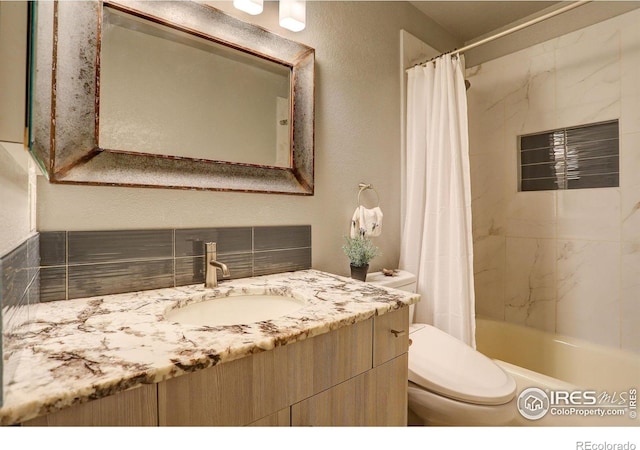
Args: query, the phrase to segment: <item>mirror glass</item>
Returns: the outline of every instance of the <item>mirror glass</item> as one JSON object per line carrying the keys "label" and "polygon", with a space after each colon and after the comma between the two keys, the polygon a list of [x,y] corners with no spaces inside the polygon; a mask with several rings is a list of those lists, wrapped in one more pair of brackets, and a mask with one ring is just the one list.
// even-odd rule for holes
{"label": "mirror glass", "polygon": [[108,149],[290,168],[290,67],[159,24],[104,6],[100,56],[99,147]]}

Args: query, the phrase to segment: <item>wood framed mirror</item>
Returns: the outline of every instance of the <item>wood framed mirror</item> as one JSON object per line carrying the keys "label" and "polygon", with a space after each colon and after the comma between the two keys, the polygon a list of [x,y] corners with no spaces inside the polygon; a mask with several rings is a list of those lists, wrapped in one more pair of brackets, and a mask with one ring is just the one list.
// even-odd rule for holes
{"label": "wood framed mirror", "polygon": [[314,49],[234,18],[206,4],[188,1],[162,2],[136,1],[36,2],[35,12],[34,61],[30,146],[32,154],[52,183],[86,184],[314,195]]}

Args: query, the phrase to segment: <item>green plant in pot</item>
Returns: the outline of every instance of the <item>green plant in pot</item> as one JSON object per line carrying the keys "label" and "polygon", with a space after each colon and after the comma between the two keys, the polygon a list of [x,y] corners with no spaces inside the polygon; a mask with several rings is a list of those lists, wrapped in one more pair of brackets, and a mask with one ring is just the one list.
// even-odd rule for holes
{"label": "green plant in pot", "polygon": [[375,257],[381,255],[379,248],[375,246],[371,240],[364,237],[357,237],[353,238],[345,235],[345,243],[342,248],[345,254],[350,259],[351,277],[361,281],[366,281],[366,278],[369,267],[369,262]]}

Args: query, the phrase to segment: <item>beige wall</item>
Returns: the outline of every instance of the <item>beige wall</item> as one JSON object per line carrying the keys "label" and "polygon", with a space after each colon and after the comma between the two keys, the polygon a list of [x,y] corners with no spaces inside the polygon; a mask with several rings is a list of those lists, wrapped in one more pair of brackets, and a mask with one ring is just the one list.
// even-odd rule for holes
{"label": "beige wall", "polygon": [[26,64],[26,41],[27,19],[28,13],[27,3],[23,1],[0,1],[0,141],[16,142],[20,143],[24,141],[25,119],[25,96],[26,80],[25,76]]}
{"label": "beige wall", "polygon": [[32,232],[32,217],[30,197],[34,190],[33,185],[35,181],[35,170],[31,164],[27,153],[21,144],[0,142],[0,257],[12,250],[25,240]]}
{"label": "beige wall", "polygon": [[[475,262],[476,307],[478,314],[584,339],[600,344],[640,352],[640,154],[640,28],[640,9],[469,69],[467,75],[472,87],[468,92]],[[616,188],[529,192],[517,192],[518,163],[517,135],[608,120],[619,119],[620,143],[620,186]]]}
{"label": "beige wall", "polygon": [[26,239],[32,232],[33,223],[30,196],[35,177],[29,175],[30,171],[29,159],[22,143],[24,139],[24,125],[26,52],[27,2],[0,2],[0,256],[10,251]]}
{"label": "beige wall", "polygon": [[[311,197],[219,192],[196,192],[176,190],[52,185],[39,177],[38,190],[38,230],[69,230],[298,224],[312,224],[313,267],[341,274],[348,274],[348,261],[341,251],[342,236],[347,234],[350,220],[356,206],[359,182],[372,183],[380,195],[380,206],[384,212],[383,233],[376,240],[384,255],[372,261],[372,270],[397,266],[399,254],[400,224],[400,147],[401,143],[400,116],[400,30],[405,29],[424,41],[440,48],[452,48],[456,44],[412,6],[404,2],[307,2],[307,28],[299,33],[288,32],[277,25],[277,2],[265,2],[265,12],[256,18],[233,10],[227,2],[223,5],[231,14],[313,47],[316,51],[315,195]],[[375,197],[365,193],[361,198],[373,201]]]}

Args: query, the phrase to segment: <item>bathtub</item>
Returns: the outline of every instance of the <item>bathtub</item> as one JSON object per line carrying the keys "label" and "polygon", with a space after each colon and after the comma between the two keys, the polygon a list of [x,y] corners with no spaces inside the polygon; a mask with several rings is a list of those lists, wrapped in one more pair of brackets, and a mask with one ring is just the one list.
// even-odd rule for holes
{"label": "bathtub", "polygon": [[[564,396],[563,392],[573,392],[574,399],[561,399],[554,402],[559,408],[551,404],[546,415],[537,420],[529,420],[518,413],[512,425],[571,426],[640,426],[640,420],[637,416],[640,411],[640,404],[634,398],[640,389],[640,355],[634,353],[597,345],[578,339],[545,332],[531,328],[485,318],[476,317],[476,341],[478,350],[489,357],[515,378],[517,385],[516,399],[512,400],[514,408],[517,408],[517,396],[527,388],[536,387],[551,395]],[[622,410],[625,415],[615,416]]]}

